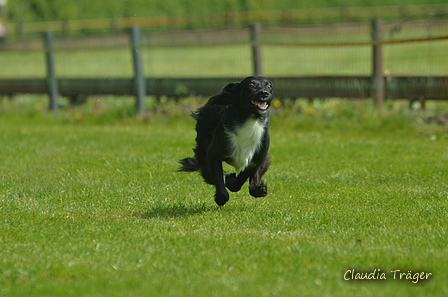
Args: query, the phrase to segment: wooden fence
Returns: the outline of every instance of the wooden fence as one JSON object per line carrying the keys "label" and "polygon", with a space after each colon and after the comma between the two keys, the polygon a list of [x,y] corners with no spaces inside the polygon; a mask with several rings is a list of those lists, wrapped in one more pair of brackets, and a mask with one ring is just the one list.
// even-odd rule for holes
{"label": "wooden fence", "polygon": [[[241,80],[241,77],[199,78],[156,78],[144,77],[142,58],[141,36],[139,27],[132,27],[129,31],[130,48],[132,52],[134,73],[133,78],[57,78],[54,69],[53,33],[49,32],[43,33],[45,48],[47,75],[45,79],[0,79],[0,94],[10,95],[18,93],[49,93],[49,109],[56,111],[58,107],[58,95],[68,96],[74,100],[81,95],[107,94],[120,95],[136,95],[136,106],[139,111],[145,111],[144,98],[147,94],[158,96],[180,96],[195,95],[210,96],[217,92],[229,82]],[[384,44],[426,41],[431,38],[390,41],[382,41],[382,20],[374,20],[372,24],[372,40],[361,44],[371,46],[373,54],[372,67],[372,74],[368,76],[321,76],[299,77],[270,77],[275,87],[275,96],[280,97],[307,98],[318,97],[371,98],[375,98],[378,108],[382,108],[385,99],[407,98],[411,100],[423,100],[427,99],[444,100],[448,99],[448,76],[385,77],[383,69],[382,48]],[[252,30],[251,39],[253,67],[253,75],[263,75],[263,63],[260,52],[263,45],[261,36],[262,32],[260,23],[256,23],[251,26]],[[436,40],[448,40],[448,36],[432,38]]]}

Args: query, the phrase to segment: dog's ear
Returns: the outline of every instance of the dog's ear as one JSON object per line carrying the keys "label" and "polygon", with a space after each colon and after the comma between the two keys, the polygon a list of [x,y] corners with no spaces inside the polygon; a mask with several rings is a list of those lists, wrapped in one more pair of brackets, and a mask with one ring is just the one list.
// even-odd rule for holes
{"label": "dog's ear", "polygon": [[235,103],[235,98],[238,98],[239,90],[239,84],[241,83],[230,83],[223,88],[220,93],[215,95],[208,100],[207,105],[229,105]]}
{"label": "dog's ear", "polygon": [[222,94],[226,96],[233,96],[238,94],[240,90],[240,83],[230,83],[222,89]]}

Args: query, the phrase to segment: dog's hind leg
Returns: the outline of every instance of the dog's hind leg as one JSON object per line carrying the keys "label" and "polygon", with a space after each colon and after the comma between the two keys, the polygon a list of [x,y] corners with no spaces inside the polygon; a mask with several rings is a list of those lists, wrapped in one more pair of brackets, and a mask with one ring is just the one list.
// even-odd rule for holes
{"label": "dog's hind leg", "polygon": [[270,164],[270,160],[268,155],[267,157],[263,163],[259,166],[257,170],[250,178],[249,192],[251,196],[256,197],[263,197],[267,195],[268,193],[267,186],[267,182],[263,181],[261,178],[263,175],[267,170]]}

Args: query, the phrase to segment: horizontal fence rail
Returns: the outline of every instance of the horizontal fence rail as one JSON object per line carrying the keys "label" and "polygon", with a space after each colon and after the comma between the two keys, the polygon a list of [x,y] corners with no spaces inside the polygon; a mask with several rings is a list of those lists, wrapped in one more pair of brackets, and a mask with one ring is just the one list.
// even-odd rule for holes
{"label": "horizontal fence rail", "polygon": [[[372,78],[367,76],[317,76],[315,77],[269,77],[275,88],[275,96],[280,97],[300,98],[325,97],[360,98],[372,98]],[[229,77],[227,78],[147,78],[145,82],[147,94],[158,96],[167,96],[171,97],[196,95],[201,96],[210,96],[219,92],[221,88],[230,82],[240,81],[242,77]],[[392,77],[384,78],[385,92],[385,97],[389,99],[398,99],[403,98],[416,99],[421,98],[439,100],[448,100],[448,76],[433,77],[419,76],[410,77]],[[82,95],[100,95],[104,94],[121,95],[135,95],[134,79],[124,78],[103,79],[91,78],[74,79],[62,78],[58,80],[59,93],[64,96],[75,97]],[[0,79],[0,89],[2,94],[9,95],[20,93],[39,93],[44,94],[48,92],[48,85],[46,79]]]}

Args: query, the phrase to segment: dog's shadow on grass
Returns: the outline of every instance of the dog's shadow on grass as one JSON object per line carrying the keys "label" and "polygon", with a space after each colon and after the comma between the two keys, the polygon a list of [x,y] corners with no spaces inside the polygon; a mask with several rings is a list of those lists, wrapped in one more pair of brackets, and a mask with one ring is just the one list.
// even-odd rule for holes
{"label": "dog's shadow on grass", "polygon": [[214,209],[205,205],[189,205],[191,206],[183,205],[167,205],[165,206],[156,206],[152,208],[147,211],[139,213],[134,213],[134,217],[142,219],[163,218],[163,219],[187,217],[204,213]]}

